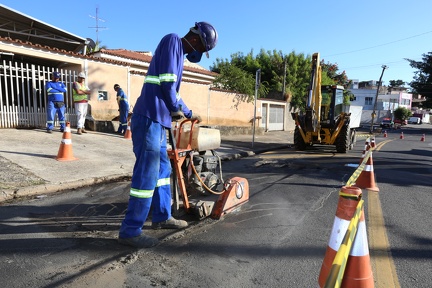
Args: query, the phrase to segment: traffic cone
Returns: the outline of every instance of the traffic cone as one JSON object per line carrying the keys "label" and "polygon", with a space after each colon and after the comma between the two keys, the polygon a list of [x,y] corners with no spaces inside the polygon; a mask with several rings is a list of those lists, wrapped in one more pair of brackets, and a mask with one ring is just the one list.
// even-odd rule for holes
{"label": "traffic cone", "polygon": [[360,174],[355,183],[354,186],[372,191],[379,192],[379,188],[376,186],[374,172],[373,166],[372,151],[369,151],[370,155],[367,161],[363,170]]}
{"label": "traffic cone", "polygon": [[387,131],[385,129],[384,134],[384,138],[387,138],[388,134],[387,136]]}
{"label": "traffic cone", "polygon": [[403,132],[401,132],[400,139],[404,139],[404,135]]}
{"label": "traffic cone", "polygon": [[421,141],[424,142],[425,140],[425,134],[423,134],[421,138]]}
{"label": "traffic cone", "polygon": [[367,152],[370,148],[370,137],[368,137],[365,142],[365,146],[361,156],[360,163],[361,164]]}
{"label": "traffic cone", "polygon": [[371,148],[375,148],[376,145],[375,140],[375,136],[373,136],[372,138],[371,136],[371,140],[370,144]]}
{"label": "traffic cone", "polygon": [[[370,260],[364,210],[362,209],[358,225],[358,229],[349,254],[342,282],[340,287],[356,287],[365,288],[374,287],[374,280]],[[360,199],[357,197],[347,197],[340,194],[333,225],[330,237],[318,279],[319,286],[323,287],[330,273],[335,256],[341,245],[351,220],[355,214],[358,203]],[[347,187],[345,186],[341,188],[341,193],[357,196],[362,194],[361,188],[355,187]]]}
{"label": "traffic cone", "polygon": [[56,160],[61,161],[71,161],[76,160],[78,159],[73,156],[72,146],[71,131],[70,126],[70,122],[67,122],[66,125],[62,138],[58,153]]}
{"label": "traffic cone", "polygon": [[124,138],[127,139],[132,139],[131,127],[130,126],[130,121],[128,121],[127,129],[124,135]]}

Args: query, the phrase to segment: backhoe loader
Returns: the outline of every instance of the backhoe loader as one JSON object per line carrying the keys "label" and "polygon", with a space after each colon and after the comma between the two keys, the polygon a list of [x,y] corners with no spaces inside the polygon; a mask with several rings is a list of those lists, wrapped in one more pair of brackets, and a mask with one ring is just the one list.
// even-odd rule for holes
{"label": "backhoe loader", "polygon": [[352,106],[344,104],[344,94],[343,96],[344,87],[336,85],[321,86],[321,68],[320,64],[319,53],[312,54],[312,67],[311,78],[305,110],[303,113],[296,112],[291,114],[295,122],[294,141],[294,147],[298,150],[304,150],[313,144],[328,145],[334,145],[338,153],[344,153],[353,148],[356,141],[356,130],[360,125],[362,110],[362,106]]}

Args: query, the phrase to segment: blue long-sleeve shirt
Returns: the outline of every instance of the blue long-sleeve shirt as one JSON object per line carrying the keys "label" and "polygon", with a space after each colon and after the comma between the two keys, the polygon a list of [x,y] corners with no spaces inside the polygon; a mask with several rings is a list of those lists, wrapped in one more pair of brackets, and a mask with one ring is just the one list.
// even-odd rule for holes
{"label": "blue long-sleeve shirt", "polygon": [[141,93],[136,102],[133,113],[141,114],[153,120],[158,122],[165,127],[171,128],[171,112],[177,112],[180,107],[187,118],[191,117],[192,113],[180,97],[179,91],[182,78],[184,57],[183,46],[181,39],[177,34],[168,34],[162,38],[152,58],[144,84]]}
{"label": "blue long-sleeve shirt", "polygon": [[63,82],[60,82],[50,81],[46,83],[46,89],[48,97],[48,101],[60,102],[64,102],[64,95],[63,93],[67,92],[66,86],[65,86]]}
{"label": "blue long-sleeve shirt", "polygon": [[128,100],[126,95],[122,89],[123,88],[118,88],[116,96],[118,97],[119,108],[122,109],[127,110],[129,109],[129,105]]}

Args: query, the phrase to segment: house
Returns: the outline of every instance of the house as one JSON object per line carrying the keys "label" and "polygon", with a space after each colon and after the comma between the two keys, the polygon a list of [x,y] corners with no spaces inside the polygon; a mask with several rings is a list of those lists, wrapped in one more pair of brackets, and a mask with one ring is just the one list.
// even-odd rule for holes
{"label": "house", "polygon": [[[413,95],[407,92],[407,88],[401,87],[398,88],[392,87],[380,86],[380,90],[377,96],[378,82],[373,80],[360,82],[356,80],[358,84],[357,88],[352,88],[348,89],[354,94],[354,99],[350,101],[352,106],[353,105],[363,106],[362,123],[364,124],[371,123],[372,119],[372,112],[375,111],[376,115],[374,119],[374,123],[378,123],[383,118],[393,118],[393,111],[399,107],[404,107],[411,110],[413,100]],[[376,104],[375,99],[377,99]]]}
{"label": "house", "polygon": [[[85,81],[92,91],[89,100],[89,114],[86,123],[92,130],[115,131],[117,123],[113,120],[119,115],[113,84],[119,84],[128,96],[130,104],[134,105],[140,93],[152,53],[132,51],[125,49],[102,49],[96,53],[86,54],[90,40],[70,33],[9,8],[0,3],[0,71],[0,128],[29,127],[45,128],[46,124],[46,98],[44,87],[53,71],[61,71],[63,81],[69,89],[65,100],[66,108],[66,118],[73,128],[77,123],[72,98],[72,85],[80,71],[84,71],[88,76]],[[263,131],[278,130],[289,130],[288,125],[292,122],[286,101],[271,100],[267,99],[263,100],[257,99],[256,104],[247,100],[248,96],[213,88],[212,83],[216,74],[186,60],[180,93],[190,109],[201,115],[204,125],[244,128],[242,133],[250,133],[253,126]]]}

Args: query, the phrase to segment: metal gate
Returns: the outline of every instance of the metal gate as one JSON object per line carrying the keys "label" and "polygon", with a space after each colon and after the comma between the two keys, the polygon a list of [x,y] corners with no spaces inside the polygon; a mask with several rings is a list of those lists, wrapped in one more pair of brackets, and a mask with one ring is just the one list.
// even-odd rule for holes
{"label": "metal gate", "polygon": [[[61,80],[65,83],[68,91],[65,96],[65,102],[66,108],[65,115],[66,121],[70,122],[72,126],[76,126],[77,120],[73,105],[72,96],[72,85],[77,72],[69,70],[58,69],[33,64],[8,61],[4,60],[0,66],[0,128],[46,128],[46,112],[47,100],[45,88],[45,83],[50,79],[52,71],[59,71],[62,76]],[[56,115],[54,126],[59,126],[58,119]]]}

